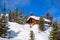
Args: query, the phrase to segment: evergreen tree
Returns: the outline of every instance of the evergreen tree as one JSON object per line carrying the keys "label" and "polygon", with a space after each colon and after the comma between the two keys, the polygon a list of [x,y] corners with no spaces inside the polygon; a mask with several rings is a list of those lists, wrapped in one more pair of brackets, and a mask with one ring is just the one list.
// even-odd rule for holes
{"label": "evergreen tree", "polygon": [[16,12],[15,19],[16,23],[18,20],[18,7],[16,7],[16,9],[15,14]]}
{"label": "evergreen tree", "polygon": [[45,30],[44,25],[44,20],[42,16],[41,16],[39,20],[39,24],[38,22],[39,26],[39,30],[44,31]]}
{"label": "evergreen tree", "polygon": [[4,22],[7,22],[7,20],[6,16],[7,18],[6,14],[3,14],[1,20],[2,18]]}
{"label": "evergreen tree", "polygon": [[24,18],[22,13],[21,11],[18,17],[18,22],[19,24],[23,24],[23,18]]}
{"label": "evergreen tree", "polygon": [[0,15],[0,20],[2,16],[1,17],[1,12]]}
{"label": "evergreen tree", "polygon": [[22,10],[19,14],[19,18],[22,19],[23,17],[24,16]]}
{"label": "evergreen tree", "polygon": [[0,12],[0,16],[1,18],[1,14]]}
{"label": "evergreen tree", "polygon": [[51,20],[52,22],[53,18],[48,12],[46,14],[46,18]]}
{"label": "evergreen tree", "polygon": [[51,26],[52,28],[51,32],[50,33],[50,40],[58,40],[58,35],[57,31],[58,33],[58,28],[57,23],[58,22],[54,21]]}
{"label": "evergreen tree", "polygon": [[33,16],[33,12],[32,13],[31,11],[30,16]]}
{"label": "evergreen tree", "polygon": [[3,12],[4,13],[2,17],[6,22],[5,18],[6,20],[6,2],[4,2],[4,5]]}
{"label": "evergreen tree", "polygon": [[10,23],[11,21],[11,9],[8,16],[9,18]]}
{"label": "evergreen tree", "polygon": [[30,36],[31,39],[29,40],[34,40],[34,36],[33,31],[31,31]]}
{"label": "evergreen tree", "polygon": [[7,25],[6,14],[6,5],[4,1],[4,5],[3,12],[4,14],[2,16],[0,20],[0,37],[5,37],[7,30],[9,29]]}
{"label": "evergreen tree", "polygon": [[60,23],[58,25],[60,28]]}
{"label": "evergreen tree", "polygon": [[7,25],[7,21],[4,20],[4,18],[1,18],[0,21],[0,37],[5,37],[5,35],[8,29],[9,29]]}
{"label": "evergreen tree", "polygon": [[24,22],[24,16],[23,12],[24,14],[24,9],[22,7],[22,9],[18,16],[19,22],[21,24],[25,23]]}
{"label": "evergreen tree", "polygon": [[58,28],[58,26],[57,21],[56,21],[52,22],[52,23],[51,27],[55,30],[59,29]]}
{"label": "evergreen tree", "polygon": [[14,22],[16,17],[15,15],[16,15],[14,11],[12,9],[9,14],[9,20],[10,22]]}
{"label": "evergreen tree", "polygon": [[28,14],[26,14],[23,19],[24,22],[22,23],[25,24],[26,23],[28,16]]}
{"label": "evergreen tree", "polygon": [[16,13],[18,16],[18,7],[16,7]]}
{"label": "evergreen tree", "polygon": [[22,24],[23,24],[20,19],[18,19],[17,23]]}
{"label": "evergreen tree", "polygon": [[6,2],[4,2],[4,6],[3,11],[5,15],[6,13]]}

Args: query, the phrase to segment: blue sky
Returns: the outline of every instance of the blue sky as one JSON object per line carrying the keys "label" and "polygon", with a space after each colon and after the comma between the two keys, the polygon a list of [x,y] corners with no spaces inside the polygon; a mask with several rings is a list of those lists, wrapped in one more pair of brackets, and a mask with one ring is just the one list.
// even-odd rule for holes
{"label": "blue sky", "polygon": [[23,5],[24,7],[24,14],[28,14],[26,13],[30,14],[30,12],[33,12],[35,16],[43,16],[47,13],[45,12],[49,12],[54,18],[56,20],[59,22],[60,22],[60,0],[4,0],[0,0],[0,12],[2,12],[3,6],[4,1],[6,2],[7,12],[6,10],[7,14],[10,10],[15,10],[16,6],[18,7],[19,11],[20,12],[22,8]]}

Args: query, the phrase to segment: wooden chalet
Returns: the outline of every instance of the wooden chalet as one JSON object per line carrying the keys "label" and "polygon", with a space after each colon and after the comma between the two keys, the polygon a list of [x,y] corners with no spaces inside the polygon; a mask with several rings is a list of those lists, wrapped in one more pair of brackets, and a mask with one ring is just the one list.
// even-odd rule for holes
{"label": "wooden chalet", "polygon": [[[27,20],[27,22],[26,23],[34,25],[34,24],[38,24],[39,20],[39,17],[34,16],[30,16]],[[43,18],[46,24],[51,24],[50,20],[49,20],[45,18]]]}
{"label": "wooden chalet", "polygon": [[31,18],[27,21],[28,24],[32,24],[35,25],[33,24],[38,24],[38,21],[40,21],[35,19]]}

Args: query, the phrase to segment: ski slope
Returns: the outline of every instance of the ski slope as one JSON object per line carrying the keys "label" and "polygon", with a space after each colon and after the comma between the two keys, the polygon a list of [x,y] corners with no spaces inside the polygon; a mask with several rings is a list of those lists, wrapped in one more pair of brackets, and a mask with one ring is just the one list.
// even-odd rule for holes
{"label": "ski slope", "polygon": [[30,40],[30,31],[33,31],[34,35],[34,40],[49,40],[49,34],[51,30],[51,27],[47,27],[49,25],[46,25],[47,29],[43,32],[41,31],[39,31],[37,23],[36,25],[30,25],[32,26],[31,29],[29,24],[22,25],[14,22],[8,22],[9,26],[10,29],[7,31],[11,31],[11,32],[10,36],[13,37],[9,39],[5,38],[0,38],[0,40]]}

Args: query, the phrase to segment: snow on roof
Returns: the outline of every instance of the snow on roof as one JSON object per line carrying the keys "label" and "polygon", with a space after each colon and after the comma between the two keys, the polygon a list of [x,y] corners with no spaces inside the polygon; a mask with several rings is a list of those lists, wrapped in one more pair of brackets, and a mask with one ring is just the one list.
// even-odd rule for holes
{"label": "snow on roof", "polygon": [[44,21],[51,22],[49,19],[44,18],[43,17]]}
{"label": "snow on roof", "polygon": [[40,17],[32,16],[31,16],[26,20],[29,20],[31,18],[38,20],[39,20]]}
{"label": "snow on roof", "polygon": [[[40,17],[34,16],[30,16],[27,20],[27,21],[31,18],[38,20],[39,20]],[[49,19],[44,18],[43,17],[44,21],[51,22]]]}

